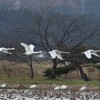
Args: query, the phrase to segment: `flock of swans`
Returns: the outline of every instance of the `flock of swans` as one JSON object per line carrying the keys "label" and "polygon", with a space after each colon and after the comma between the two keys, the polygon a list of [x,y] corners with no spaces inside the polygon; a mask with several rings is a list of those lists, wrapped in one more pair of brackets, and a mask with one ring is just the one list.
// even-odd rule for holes
{"label": "flock of swans", "polygon": [[[68,88],[68,85],[61,85],[63,86],[58,86],[54,87],[54,90],[61,90],[59,89],[63,90]],[[31,89],[36,88],[38,86],[35,84],[33,84],[28,87]],[[84,85],[78,90],[81,91],[82,91],[86,89],[86,86]],[[0,87],[3,88],[7,87],[7,84],[2,84]],[[56,85],[57,85],[57,84],[56,83]]]}
{"label": "flock of swans", "polygon": [[[28,45],[24,43],[20,43],[25,49],[26,52],[22,54],[25,55],[31,55],[35,54],[44,53],[41,51],[34,51],[35,46],[32,44]],[[64,54],[68,54],[71,52],[65,52],[57,50],[53,50],[48,52],[52,59],[59,58],[57,59],[63,60],[64,60],[64,59],[61,54],[64,53]],[[92,49],[85,51],[80,54],[85,54],[85,55],[88,59],[92,58],[92,55],[99,57],[100,57],[100,55],[97,54],[97,52],[100,52],[100,50],[95,50]],[[8,51],[10,50],[15,50],[15,48],[9,48],[1,47],[0,49],[0,53],[1,52],[9,54],[13,54]]]}
{"label": "flock of swans", "polygon": [[[44,53],[41,51],[34,51],[35,46],[31,44],[29,45],[28,45],[24,43],[20,43],[20,45],[22,45],[25,49],[25,53],[22,54],[25,55],[31,55],[35,54]],[[64,60],[64,59],[61,54],[65,53],[63,54],[68,54],[71,52],[65,52],[57,50],[53,50],[48,52],[52,59],[59,58],[57,59],[63,60]],[[80,54],[85,54],[85,55],[88,59],[92,58],[92,55],[99,57],[100,57],[100,55],[96,54],[99,52],[100,52],[100,50],[95,50],[92,49],[85,51]],[[15,48],[9,48],[1,47],[0,49],[0,53],[1,52],[9,54],[13,54],[12,53],[8,51],[11,50],[15,50]],[[63,85],[61,86],[56,86],[54,89],[55,92],[54,93],[57,91],[60,92],[57,90],[66,90],[68,87],[68,85]],[[86,90],[87,87],[86,86],[82,86],[79,90],[79,91],[83,91]],[[29,88],[32,89],[37,87],[37,85],[33,84],[32,86],[31,84]],[[7,85],[6,84],[2,84],[0,87],[3,88],[7,87]],[[83,96],[85,99],[82,99],[83,100],[86,100],[86,97],[85,95]],[[59,93],[56,95],[59,96]],[[81,99],[76,99],[78,100],[82,100]],[[84,94],[83,92],[82,96]],[[67,100],[66,97],[65,100]],[[69,96],[71,93],[68,95]],[[94,94],[97,95],[99,94]],[[72,99],[67,99],[70,100]],[[69,94],[69,91],[68,92]],[[18,95],[19,97],[19,94]],[[16,97],[17,99],[17,96]],[[51,97],[50,98],[51,100]]]}
{"label": "flock of swans", "polygon": [[[57,86],[53,89],[55,90],[59,90],[62,89],[60,90],[67,89],[68,88],[68,84],[67,86],[65,85],[61,85],[63,86]],[[86,88],[86,86],[84,85],[78,90],[80,91],[84,91]]]}

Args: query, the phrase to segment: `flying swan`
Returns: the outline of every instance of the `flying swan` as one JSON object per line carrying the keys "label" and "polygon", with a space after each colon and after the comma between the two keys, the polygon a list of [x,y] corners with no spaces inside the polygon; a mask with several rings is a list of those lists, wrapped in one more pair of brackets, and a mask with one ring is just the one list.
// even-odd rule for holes
{"label": "flying swan", "polygon": [[13,54],[7,51],[9,50],[15,50],[15,48],[9,48],[1,47],[0,49],[0,53],[1,52],[9,54]]}
{"label": "flying swan", "polygon": [[35,46],[31,44],[29,45],[28,45],[24,43],[20,43],[25,49],[26,52],[22,54],[29,55],[35,54],[42,53],[42,51],[34,51]]}
{"label": "flying swan", "polygon": [[80,54],[85,54],[85,55],[88,59],[92,58],[92,55],[99,57],[100,57],[100,55],[97,54],[97,52],[100,52],[100,50],[95,50],[92,49],[85,51]]}
{"label": "flying swan", "polygon": [[65,52],[57,50],[53,50],[49,52],[49,53],[52,58],[53,59],[57,58],[56,57],[61,60],[64,60],[61,54],[61,53],[68,54],[69,54],[69,52]]}

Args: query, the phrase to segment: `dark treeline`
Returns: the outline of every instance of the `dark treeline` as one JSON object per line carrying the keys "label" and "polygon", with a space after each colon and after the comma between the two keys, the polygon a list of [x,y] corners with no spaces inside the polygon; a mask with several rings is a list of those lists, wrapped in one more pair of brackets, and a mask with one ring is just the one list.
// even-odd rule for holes
{"label": "dark treeline", "polygon": [[[64,9],[62,10],[68,13],[76,14],[80,14],[81,12],[81,6],[83,9],[86,8],[85,9],[85,13],[88,14],[98,14],[100,15],[99,11],[100,7],[99,4],[100,6],[100,1],[98,0],[61,0],[57,1],[51,0],[39,0],[39,4],[40,2],[39,7],[42,8],[40,7],[53,3],[51,4],[55,4],[53,5],[60,8],[61,7]],[[23,8],[34,9],[36,9],[34,8],[38,6],[38,1],[34,0],[29,0],[29,2],[25,0],[21,0],[21,5],[19,5]],[[1,6],[0,4],[0,9],[15,9],[15,3],[16,1],[7,0],[4,0],[0,1]],[[84,8],[82,6],[83,5],[84,5]],[[83,4],[81,3],[83,2]]]}

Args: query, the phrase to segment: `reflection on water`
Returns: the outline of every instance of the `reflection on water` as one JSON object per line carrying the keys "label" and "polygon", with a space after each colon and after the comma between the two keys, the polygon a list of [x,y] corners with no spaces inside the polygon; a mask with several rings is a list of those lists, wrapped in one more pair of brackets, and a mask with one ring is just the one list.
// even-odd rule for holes
{"label": "reflection on water", "polygon": [[86,91],[82,91],[66,90],[56,90],[58,91],[52,90],[46,90],[32,89],[34,90],[30,89],[0,89],[0,100],[100,100],[100,91],[94,90]]}

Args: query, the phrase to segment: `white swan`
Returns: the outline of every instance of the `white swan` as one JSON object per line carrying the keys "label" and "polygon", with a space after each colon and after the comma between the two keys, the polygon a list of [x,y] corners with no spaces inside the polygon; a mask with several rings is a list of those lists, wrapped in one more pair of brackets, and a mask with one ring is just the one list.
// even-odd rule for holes
{"label": "white swan", "polygon": [[53,89],[55,90],[59,90],[60,88],[60,86],[58,86]]}
{"label": "white swan", "polygon": [[31,88],[36,88],[36,85],[34,84],[29,87]]}
{"label": "white swan", "polygon": [[86,86],[82,85],[84,86],[80,88],[79,91],[82,91],[86,89]]}
{"label": "white swan", "polygon": [[4,88],[4,87],[8,86],[6,84],[2,84],[0,87]]}
{"label": "white swan", "polygon": [[52,58],[53,59],[57,58],[56,57],[61,60],[64,60],[61,54],[61,53],[68,54],[69,54],[69,52],[65,52],[57,50],[53,50],[49,52],[49,53]]}
{"label": "white swan", "polygon": [[35,54],[42,53],[42,51],[37,51],[35,52],[34,50],[35,46],[31,44],[29,45],[28,45],[24,43],[20,43],[21,45],[25,47],[26,52],[22,54],[30,55]]}
{"label": "white swan", "polygon": [[1,47],[0,49],[0,53],[1,52],[9,54],[13,54],[7,51],[9,50],[15,50],[15,48],[9,48]]}
{"label": "white swan", "polygon": [[59,88],[62,89],[67,89],[68,86],[64,85],[63,85]]}
{"label": "white swan", "polygon": [[68,86],[64,85],[60,86],[57,86],[53,89],[55,90],[66,89],[67,89]]}
{"label": "white swan", "polygon": [[85,51],[80,54],[85,54],[85,55],[88,59],[92,58],[92,55],[99,57],[100,57],[100,55],[97,54],[97,52],[100,52],[100,50],[95,50],[92,49]]}

